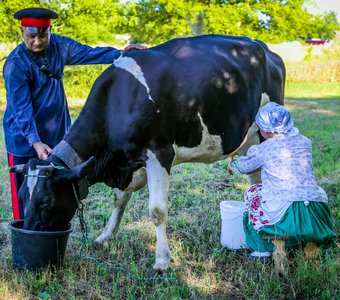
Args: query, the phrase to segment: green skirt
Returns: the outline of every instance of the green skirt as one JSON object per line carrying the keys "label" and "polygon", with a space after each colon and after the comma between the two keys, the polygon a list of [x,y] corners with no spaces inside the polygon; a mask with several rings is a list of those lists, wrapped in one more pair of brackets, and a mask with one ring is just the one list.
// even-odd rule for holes
{"label": "green skirt", "polygon": [[330,212],[326,203],[318,202],[310,202],[308,206],[305,206],[303,201],[298,201],[292,203],[283,216],[280,221],[273,225],[264,226],[257,232],[249,222],[247,213],[244,213],[243,222],[247,245],[254,251],[265,252],[273,252],[274,246],[271,241],[262,236],[266,234],[291,237],[286,242],[286,248],[293,247],[306,242],[314,242],[323,247],[321,248],[328,248],[335,245],[335,239],[336,235],[332,221],[331,222]]}

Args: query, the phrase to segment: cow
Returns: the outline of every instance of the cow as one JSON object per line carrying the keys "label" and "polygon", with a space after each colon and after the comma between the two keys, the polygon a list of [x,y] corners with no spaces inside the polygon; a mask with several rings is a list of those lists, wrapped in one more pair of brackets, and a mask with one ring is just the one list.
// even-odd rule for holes
{"label": "cow", "polygon": [[26,200],[24,228],[32,230],[63,230],[72,219],[78,206],[76,201],[85,197],[87,187],[101,181],[113,188],[115,198],[112,214],[103,232],[94,242],[98,245],[105,244],[110,236],[117,232],[124,210],[133,192],[147,185],[149,190],[149,214],[155,226],[157,242],[154,272],[165,272],[169,266],[171,258],[166,232],[168,209],[169,178],[171,167],[184,162],[198,162],[211,163],[237,153],[251,131],[254,136],[254,119],[263,98],[283,104],[284,99],[285,67],[281,58],[270,50],[263,42],[245,37],[214,35],[199,36],[174,39],[142,51],[131,51],[121,56],[96,79],[85,104],[78,117],[63,139],[53,150],[47,160],[32,159],[26,164],[12,167],[11,171],[25,174],[25,180],[18,196]]}

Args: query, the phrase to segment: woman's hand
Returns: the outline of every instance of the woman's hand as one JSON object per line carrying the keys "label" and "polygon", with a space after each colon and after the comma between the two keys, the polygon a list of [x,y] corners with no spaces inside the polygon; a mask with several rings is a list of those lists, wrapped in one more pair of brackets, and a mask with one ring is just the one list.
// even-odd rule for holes
{"label": "woman's hand", "polygon": [[227,167],[227,170],[230,175],[234,175],[234,174],[231,168],[230,167],[231,161],[230,161]]}

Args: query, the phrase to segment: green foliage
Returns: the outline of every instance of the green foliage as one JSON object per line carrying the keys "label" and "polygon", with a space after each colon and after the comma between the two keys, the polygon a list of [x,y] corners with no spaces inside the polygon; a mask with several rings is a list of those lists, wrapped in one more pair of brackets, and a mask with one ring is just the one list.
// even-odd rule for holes
{"label": "green foliage", "polygon": [[88,44],[96,44],[100,42],[110,43],[115,42],[114,35],[119,33],[131,35],[132,42],[137,42],[145,44],[157,44],[175,37],[210,33],[236,35],[244,35],[271,43],[314,38],[332,39],[334,36],[333,31],[340,28],[335,13],[331,12],[319,16],[312,15],[305,10],[305,4],[310,0],[232,0],[228,1],[180,0],[142,0],[136,1],[98,0],[0,0],[0,17],[3,21],[2,34],[0,38],[0,42],[15,42],[20,40],[19,22],[13,18],[14,12],[25,7],[48,7],[54,10],[59,14],[59,18],[53,21],[53,28],[54,32],[66,35]]}
{"label": "green foliage", "polygon": [[59,18],[54,23],[55,32],[72,37],[81,42],[85,43],[112,42],[114,30],[114,25],[119,17],[117,14],[117,6],[116,8],[117,1],[107,0],[70,0],[65,3],[64,1],[53,1],[55,6],[54,8],[59,14]]}
{"label": "green foliage", "polygon": [[188,9],[188,5],[185,1],[169,0],[161,0],[157,1],[141,1],[129,3],[126,4],[124,9],[126,14],[126,17],[120,27],[121,31],[125,30],[127,32],[131,34],[132,40],[134,42],[146,42],[149,44],[154,44],[165,41],[172,37],[185,36],[191,34],[189,23],[195,15],[196,8],[191,6],[191,13]]}
{"label": "green foliage", "polygon": [[[10,0],[12,1],[5,0],[1,0],[0,5],[0,18],[2,21],[2,25],[1,27],[2,33],[0,36],[0,42],[18,42],[21,38],[20,31],[18,27],[19,23],[13,16],[15,12],[21,9],[28,7],[40,7],[42,1],[36,0]],[[24,6],[23,4],[24,1]]]}
{"label": "green foliage", "polygon": [[117,41],[114,37],[115,31],[115,27],[120,21],[122,17],[118,15],[118,0],[28,0],[10,0],[1,0],[0,7],[0,18],[4,21],[4,25],[2,29],[2,34],[0,38],[0,42],[18,41],[21,39],[20,35],[19,26],[20,22],[12,17],[17,10],[29,7],[43,7],[52,9],[58,13],[59,18],[52,21],[53,31],[74,38],[80,42],[94,44],[101,42],[106,42],[111,44]]}
{"label": "green foliage", "polygon": [[127,17],[120,30],[125,30],[131,34],[133,41],[155,44],[175,37],[205,33],[210,33],[236,35],[244,35],[272,43],[295,40],[303,40],[307,38],[314,37],[329,39],[333,37],[333,30],[339,27],[334,14],[327,14],[323,17],[311,15],[304,7],[306,0],[291,0],[287,1],[281,0],[266,0],[256,1],[252,0],[238,1],[203,1],[167,0],[142,0],[126,2],[125,8]]}
{"label": "green foliage", "polygon": [[[321,16],[322,22],[316,24],[316,35],[314,35],[315,38],[315,36],[319,36],[329,40],[333,39],[334,35],[333,33],[335,30],[339,30],[339,24],[337,20],[336,15],[334,12],[330,12],[328,13],[327,13],[323,16]],[[307,37],[312,38],[313,38],[313,36],[309,36]]]}

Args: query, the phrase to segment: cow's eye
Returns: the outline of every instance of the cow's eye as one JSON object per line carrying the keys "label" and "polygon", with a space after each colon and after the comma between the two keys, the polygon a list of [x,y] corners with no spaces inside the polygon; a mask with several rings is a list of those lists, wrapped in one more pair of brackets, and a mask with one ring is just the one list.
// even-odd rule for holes
{"label": "cow's eye", "polygon": [[50,202],[48,197],[43,197],[40,202],[39,208],[40,207],[42,209],[46,209],[49,205]]}

